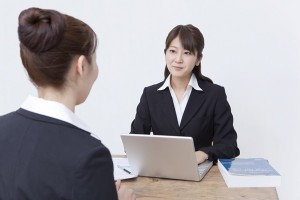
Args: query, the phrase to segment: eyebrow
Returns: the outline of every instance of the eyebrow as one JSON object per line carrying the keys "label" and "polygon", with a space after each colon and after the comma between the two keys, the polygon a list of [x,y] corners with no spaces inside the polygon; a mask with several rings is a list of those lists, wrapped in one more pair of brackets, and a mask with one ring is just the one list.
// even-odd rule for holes
{"label": "eyebrow", "polygon": [[[169,49],[171,47],[177,49],[181,47],[179,47],[173,46],[169,46]],[[185,50],[183,51],[186,51],[193,52],[187,49],[182,48]]]}

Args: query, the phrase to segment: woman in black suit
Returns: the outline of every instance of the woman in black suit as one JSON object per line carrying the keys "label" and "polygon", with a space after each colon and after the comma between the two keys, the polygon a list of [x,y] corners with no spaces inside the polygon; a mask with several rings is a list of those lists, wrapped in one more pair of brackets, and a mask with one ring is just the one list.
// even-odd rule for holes
{"label": "woman in black suit", "polygon": [[75,200],[124,199],[136,199],[132,190],[127,189],[114,181],[112,159],[109,151],[100,141],[91,135],[92,133],[89,129],[75,114],[75,106],[84,102],[88,95],[92,86],[98,75],[98,68],[96,62],[96,53],[97,37],[93,30],[85,23],[73,17],[55,11],[36,8],[30,8],[20,13],[18,31],[20,43],[20,51],[22,62],[32,82],[38,90],[38,97],[29,96],[19,110],[0,117],[0,200],[40,199],[47,200],[62,200],[71,199]]}
{"label": "woman in black suit", "polygon": [[166,62],[165,73],[165,81],[145,88],[141,97],[140,102],[137,107],[137,112],[131,126],[131,133],[138,134],[150,134],[150,131],[157,135],[191,136],[193,138],[196,152],[197,162],[202,163],[207,159],[216,161],[219,158],[232,158],[239,155],[239,150],[237,146],[237,135],[233,125],[233,118],[230,107],[227,100],[224,88],[213,83],[211,79],[202,75],[201,70],[202,51],[204,47],[204,39],[199,29],[192,25],[178,25],[171,30],[166,39],[165,50],[164,49]]}

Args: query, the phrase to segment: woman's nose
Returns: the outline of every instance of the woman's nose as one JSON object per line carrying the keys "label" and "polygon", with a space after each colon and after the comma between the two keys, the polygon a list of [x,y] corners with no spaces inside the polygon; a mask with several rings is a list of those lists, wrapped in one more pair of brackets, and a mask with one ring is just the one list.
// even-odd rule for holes
{"label": "woman's nose", "polygon": [[176,63],[182,63],[183,61],[182,56],[180,55],[178,55],[175,60]]}

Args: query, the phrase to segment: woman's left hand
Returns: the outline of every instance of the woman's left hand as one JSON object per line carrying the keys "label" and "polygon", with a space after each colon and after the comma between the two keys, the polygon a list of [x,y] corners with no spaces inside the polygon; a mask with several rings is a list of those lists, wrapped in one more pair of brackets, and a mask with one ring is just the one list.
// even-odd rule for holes
{"label": "woman's left hand", "polygon": [[205,152],[201,151],[197,151],[195,152],[197,161],[198,165],[199,164],[207,160],[208,158],[208,156]]}

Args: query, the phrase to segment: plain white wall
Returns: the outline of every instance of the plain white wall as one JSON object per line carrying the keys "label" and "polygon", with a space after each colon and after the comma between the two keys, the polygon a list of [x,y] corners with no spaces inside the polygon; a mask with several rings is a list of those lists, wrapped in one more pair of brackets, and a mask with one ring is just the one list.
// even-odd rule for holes
{"label": "plain white wall", "polygon": [[159,82],[163,80],[164,60],[164,42],[168,32],[176,25],[190,23],[200,28],[205,38],[205,44],[203,63],[203,73],[212,79],[216,83],[225,87],[235,120],[234,124],[238,134],[238,142],[241,152],[241,157],[263,157],[269,159],[270,163],[282,174],[282,185],[277,188],[280,199],[287,200],[296,200],[300,199],[299,187],[300,183],[300,176],[298,172],[300,167],[299,157],[300,111],[300,96],[299,92],[300,80],[300,28],[299,24],[300,14],[300,1],[268,0],[251,0],[246,1],[230,0],[225,1],[193,0],[162,0],[100,1],[96,0],[76,1],[71,0],[33,1],[19,1],[13,0],[0,3],[0,85],[0,115],[17,109],[24,100],[28,94],[36,95],[36,91],[29,81],[20,61],[17,32],[17,18],[21,10],[32,6],[45,8],[56,9],[64,13],[72,15],[86,22],[95,30],[99,37],[98,62],[100,73],[90,95],[85,104],[78,106],[76,111],[79,116],[96,131],[103,142],[110,149],[112,154],[118,154],[123,153],[122,145],[119,134],[129,132],[131,122],[135,115],[135,110],[144,87]]}

